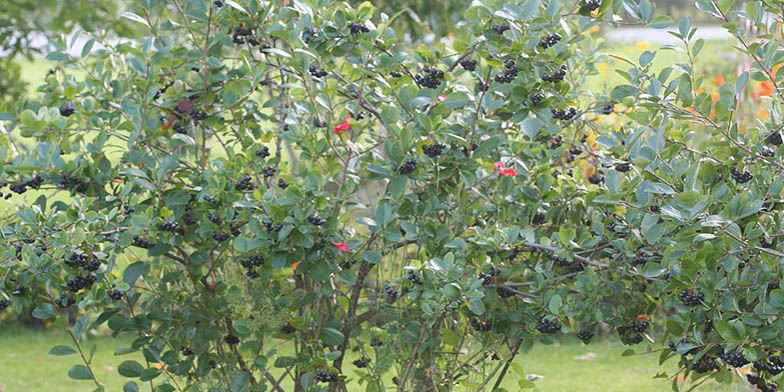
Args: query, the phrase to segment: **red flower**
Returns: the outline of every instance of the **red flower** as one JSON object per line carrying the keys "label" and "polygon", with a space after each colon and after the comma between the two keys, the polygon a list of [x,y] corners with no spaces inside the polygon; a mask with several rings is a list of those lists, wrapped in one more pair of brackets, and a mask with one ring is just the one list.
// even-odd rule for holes
{"label": "red flower", "polygon": [[348,115],[339,123],[335,126],[333,130],[334,134],[338,135],[350,129],[351,127],[349,120],[351,117],[351,115]]}
{"label": "red flower", "polygon": [[651,319],[649,315],[647,314],[641,314],[637,316],[637,320],[639,321],[644,320],[650,321]]}
{"label": "red flower", "polygon": [[437,102],[440,103],[442,103],[446,101],[448,97],[448,95],[446,94],[442,94],[437,98]]}
{"label": "red flower", "polygon": [[497,161],[494,165],[494,172],[500,173],[501,175],[505,175],[515,177],[519,175],[519,173],[515,168],[511,167],[506,167],[504,163],[500,161]]}
{"label": "red flower", "polygon": [[337,242],[333,242],[332,244],[339,249],[344,252],[349,252],[349,250],[347,246],[347,240],[343,240],[345,241]]}

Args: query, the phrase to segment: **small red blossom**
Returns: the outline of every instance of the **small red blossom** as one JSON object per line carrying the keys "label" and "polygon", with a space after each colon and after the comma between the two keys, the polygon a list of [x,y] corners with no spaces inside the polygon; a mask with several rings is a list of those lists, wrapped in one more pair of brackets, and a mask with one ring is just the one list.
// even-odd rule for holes
{"label": "small red blossom", "polygon": [[340,250],[344,252],[349,252],[349,250],[347,246],[348,241],[346,240],[339,242],[333,242],[332,244]]}
{"label": "small red blossom", "polygon": [[500,173],[501,175],[505,175],[515,177],[519,175],[519,173],[515,168],[511,167],[506,167],[504,163],[500,161],[497,161],[494,165],[494,172]]}
{"label": "small red blossom", "polygon": [[442,103],[446,101],[448,97],[448,95],[446,94],[442,94],[437,98],[437,102],[440,103]]}
{"label": "small red blossom", "polygon": [[348,115],[339,123],[335,126],[333,131],[335,135],[339,135],[343,132],[348,131],[351,127],[349,120],[351,117],[351,115]]}
{"label": "small red blossom", "polygon": [[637,320],[639,321],[643,320],[650,321],[651,319],[651,317],[647,314],[640,314],[637,316]]}

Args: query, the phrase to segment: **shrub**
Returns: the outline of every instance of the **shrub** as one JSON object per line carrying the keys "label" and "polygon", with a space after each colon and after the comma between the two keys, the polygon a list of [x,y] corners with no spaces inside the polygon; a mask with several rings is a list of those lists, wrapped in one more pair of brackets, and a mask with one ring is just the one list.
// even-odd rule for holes
{"label": "shrub", "polygon": [[[366,2],[353,7],[346,3],[177,0],[148,0],[124,15],[143,31],[144,38],[127,44],[91,41],[106,48],[80,59],[61,51],[49,56],[87,71],[82,81],[66,72],[50,75],[38,90],[41,98],[7,124],[25,140],[2,145],[3,179],[17,207],[3,221],[2,295],[16,311],[32,305],[35,318],[49,319],[72,305],[85,312],[70,330],[75,346],[88,328],[107,324],[113,333],[139,336],[125,352],[143,352],[145,364],[128,359],[117,367],[131,391],[148,382],[153,390],[347,390],[349,380],[374,390],[498,389],[518,352],[555,333],[573,333],[587,344],[600,324],[609,325],[627,346],[652,341],[669,343],[660,359],[681,355],[680,373],[730,380],[726,366],[755,366],[754,383],[766,388],[778,372],[782,305],[780,254],[775,245],[780,223],[778,96],[778,40],[742,45],[754,60],[753,68],[720,87],[718,101],[698,91],[702,82],[693,64],[671,65],[654,75],[650,66],[656,52],[646,51],[621,74],[628,80],[605,95],[584,88],[600,57],[589,30],[616,19],[667,27],[670,18],[656,17],[651,2],[474,1],[463,14],[466,38],[408,43],[390,15]],[[748,80],[772,82],[772,119],[743,129],[733,113]],[[760,23],[766,5],[751,2],[744,14],[700,0],[697,5],[736,32],[740,16]],[[702,46],[686,18],[677,33],[692,61]],[[88,358],[68,376],[94,381]],[[602,115],[623,114],[621,129],[601,126]],[[703,143],[692,142],[696,130],[711,136]],[[53,189],[69,197],[46,196]],[[13,194],[37,194],[35,201]],[[534,386],[522,377],[520,389]],[[76,352],[58,347],[56,354]]]}

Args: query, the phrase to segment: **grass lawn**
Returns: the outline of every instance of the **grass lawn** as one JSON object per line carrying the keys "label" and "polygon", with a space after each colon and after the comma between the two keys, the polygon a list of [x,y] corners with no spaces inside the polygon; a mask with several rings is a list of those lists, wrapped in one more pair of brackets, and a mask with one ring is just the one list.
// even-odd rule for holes
{"label": "grass lawn", "polygon": [[[563,338],[560,343],[550,345],[536,344],[533,349],[518,356],[517,362],[527,374],[535,374],[543,377],[536,381],[536,391],[583,392],[622,392],[629,391],[642,392],[671,391],[669,380],[651,378],[662,370],[673,374],[677,360],[671,360],[662,367],[658,367],[658,353],[623,357],[621,353],[628,348],[608,340],[594,342],[586,346],[572,338]],[[62,344],[74,347],[61,325],[45,330],[30,330],[17,327],[0,326],[0,392],[26,392],[31,391],[64,392],[91,391],[94,387],[91,382],[70,380],[67,375],[68,368],[81,363],[79,355],[59,356],[47,355],[51,347]],[[122,385],[129,380],[119,375],[116,368],[124,360],[133,359],[143,363],[140,353],[118,356],[113,355],[119,347],[128,347],[133,339],[129,336],[114,339],[107,335],[100,333],[82,344],[88,353],[93,343],[98,347],[93,364],[97,378],[107,387],[105,391],[122,391]],[[716,391],[749,392],[748,384],[739,382],[732,386],[707,383],[696,391]],[[510,373],[503,385],[510,391],[517,391],[517,380],[526,375]],[[349,377],[353,376],[353,368],[350,364],[346,369]],[[640,352],[646,348],[643,344],[634,348]],[[146,383],[141,390],[148,391]]]}

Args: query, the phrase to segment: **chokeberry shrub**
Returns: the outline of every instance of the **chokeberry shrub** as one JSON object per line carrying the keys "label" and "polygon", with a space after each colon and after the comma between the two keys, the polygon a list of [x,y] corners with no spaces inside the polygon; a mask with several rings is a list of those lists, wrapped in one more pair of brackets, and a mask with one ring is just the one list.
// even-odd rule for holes
{"label": "chokeberry shrub", "polygon": [[[103,47],[76,57],[64,50],[75,37],[60,38],[53,56],[64,70],[84,69],[83,78],[65,70],[47,77],[32,101],[19,103],[17,112],[0,117],[12,136],[0,139],[0,183],[12,206],[1,222],[0,309],[49,320],[75,306],[82,316],[69,331],[74,348],[55,347],[53,354],[76,353],[87,330],[105,325],[115,334],[138,337],[126,352],[142,351],[145,363],[125,359],[116,367],[133,391],[146,382],[156,391],[347,391],[361,384],[370,391],[500,390],[517,354],[562,332],[588,343],[604,324],[626,345],[661,344],[663,361],[679,355],[679,373],[730,380],[728,366],[756,368],[752,383],[769,388],[781,370],[784,293],[780,288],[782,252],[765,240],[781,235],[781,157],[779,41],[747,42],[740,21],[749,20],[762,30],[767,3],[749,2],[741,11],[728,2],[696,2],[737,36],[750,65],[734,82],[721,84],[717,100],[700,89],[703,80],[691,62],[651,72],[652,50],[625,61],[624,82],[602,95],[583,86],[596,69],[600,44],[587,32],[597,26],[620,22],[668,26],[671,18],[656,17],[651,1],[476,0],[464,5],[455,35],[426,42],[397,28],[396,16],[365,2],[353,7],[346,2],[227,0],[144,0],[123,14],[142,38],[116,44],[90,35],[88,44]],[[773,118],[748,125],[735,115],[749,83],[769,83]],[[703,48],[687,18],[674,31],[691,61]],[[86,356],[67,375],[103,388]],[[622,127],[603,126],[598,117],[621,116]],[[520,376],[519,389],[534,385]]]}

